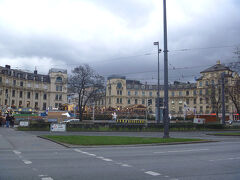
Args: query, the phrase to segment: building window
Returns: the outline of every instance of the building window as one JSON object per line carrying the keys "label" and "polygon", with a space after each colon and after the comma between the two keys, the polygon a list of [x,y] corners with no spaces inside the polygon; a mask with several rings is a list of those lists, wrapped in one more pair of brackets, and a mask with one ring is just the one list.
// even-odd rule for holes
{"label": "building window", "polygon": [[186,91],[186,96],[189,96],[189,91]]}
{"label": "building window", "polygon": [[206,98],[205,100],[207,105],[209,102],[209,98]]}
{"label": "building window", "polygon": [[171,102],[173,105],[175,103],[173,99]]}
{"label": "building window", "polygon": [[44,94],[43,96],[43,100],[46,100],[47,98],[47,94]]}
{"label": "building window", "polygon": [[128,100],[128,104],[131,104],[131,100],[129,98]]}
{"label": "building window", "polygon": [[208,86],[208,81],[205,81],[205,85]]}
{"label": "building window", "polygon": [[62,98],[62,95],[60,93],[59,95],[59,99],[61,102]]}
{"label": "building window", "polygon": [[211,84],[214,85],[214,80],[213,81],[212,79]]}
{"label": "building window", "polygon": [[23,81],[21,81],[20,84],[21,87],[23,87]]}
{"label": "building window", "polygon": [[15,97],[15,90],[12,90],[12,97]]}
{"label": "building window", "polygon": [[202,89],[200,89],[199,92],[200,95],[202,95]]}
{"label": "building window", "polygon": [[203,107],[201,105],[200,107],[200,111],[202,114],[203,110]]}
{"label": "building window", "polygon": [[200,81],[199,84],[200,87],[202,87],[202,81]]}
{"label": "building window", "polygon": [[58,94],[55,95],[55,100],[58,100]]}
{"label": "building window", "polygon": [[31,93],[29,92],[27,92],[27,98],[30,99],[31,97]]}
{"label": "building window", "polygon": [[16,86],[16,80],[13,80],[13,86]]}
{"label": "building window", "polygon": [[194,104],[198,103],[197,102],[196,98],[194,98]]}
{"label": "building window", "polygon": [[137,90],[136,92],[135,90],[135,96],[139,95],[138,94]]}
{"label": "building window", "polygon": [[56,82],[61,83],[62,83],[62,77],[57,77],[56,80]]}
{"label": "building window", "polygon": [[29,109],[30,105],[30,101],[27,101],[27,106]]}
{"label": "building window", "polygon": [[56,85],[56,91],[62,91],[62,86],[58,85]]}
{"label": "building window", "polygon": [[55,108],[58,108],[58,103],[55,103]]}
{"label": "building window", "polygon": [[186,104],[189,104],[189,99],[186,99]]}
{"label": "building window", "polygon": [[182,91],[179,91],[179,96],[182,96]]}
{"label": "building window", "polygon": [[142,91],[142,96],[145,96],[145,91]]}
{"label": "building window", "polygon": [[227,104],[225,107],[226,112],[229,113],[229,106]]}
{"label": "building window", "polygon": [[23,96],[23,91],[20,91],[19,96],[21,99]]}
{"label": "building window", "polygon": [[12,100],[12,104],[10,105],[15,105],[15,100]]}
{"label": "building window", "polygon": [[135,104],[138,104],[138,99],[135,99]]}
{"label": "building window", "polygon": [[122,104],[122,98],[120,98],[120,104]]}
{"label": "building window", "polygon": [[225,103],[228,103],[229,101],[229,100],[228,96],[225,96]]}
{"label": "building window", "polygon": [[117,98],[117,104],[119,104],[119,98]]}
{"label": "building window", "polygon": [[46,103],[44,101],[43,106],[43,110],[46,110]]}
{"label": "building window", "polygon": [[35,98],[37,101],[39,94],[38,93],[35,93]]}
{"label": "building window", "polygon": [[197,91],[195,89],[193,92],[194,95],[197,95]]}
{"label": "building window", "polygon": [[145,99],[142,99],[142,104],[145,104]]}
{"label": "building window", "polygon": [[208,95],[209,94],[209,90],[207,89],[205,89],[205,95]]}
{"label": "building window", "polygon": [[149,95],[150,96],[152,96],[152,92],[150,90]]}
{"label": "building window", "polygon": [[200,100],[200,104],[202,104],[203,99],[201,97]]}
{"label": "building window", "polygon": [[22,105],[22,101],[20,99],[19,103],[19,107],[23,106]]}
{"label": "building window", "polygon": [[179,106],[179,112],[182,113],[182,106]]}
{"label": "building window", "polygon": [[172,97],[176,96],[175,95],[174,91],[171,92]]}
{"label": "building window", "polygon": [[35,102],[35,107],[34,105],[35,109],[38,109],[38,102]]}
{"label": "building window", "polygon": [[132,95],[131,94],[130,90],[129,92],[128,90],[128,96]]}

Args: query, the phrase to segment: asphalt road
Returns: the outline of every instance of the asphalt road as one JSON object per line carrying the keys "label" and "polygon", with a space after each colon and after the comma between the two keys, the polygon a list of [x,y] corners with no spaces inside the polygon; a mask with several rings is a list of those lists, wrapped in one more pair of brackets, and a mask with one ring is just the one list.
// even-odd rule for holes
{"label": "asphalt road", "polygon": [[[240,137],[222,137],[206,135],[206,132],[169,133],[173,137],[203,138],[217,140],[220,142],[209,143],[172,145],[148,146],[127,147],[125,146],[111,147],[83,148],[76,147],[74,148],[67,148],[58,144],[39,138],[35,135],[46,134],[46,132],[21,132],[5,128],[0,128],[0,180],[64,180],[90,180],[94,179],[101,180],[117,180],[130,179],[134,180],[157,179],[170,180],[192,179],[203,180],[210,179],[223,180],[240,179]],[[103,135],[120,135],[135,136],[162,137],[162,133],[110,133],[86,132],[84,133],[62,133],[66,134]]]}

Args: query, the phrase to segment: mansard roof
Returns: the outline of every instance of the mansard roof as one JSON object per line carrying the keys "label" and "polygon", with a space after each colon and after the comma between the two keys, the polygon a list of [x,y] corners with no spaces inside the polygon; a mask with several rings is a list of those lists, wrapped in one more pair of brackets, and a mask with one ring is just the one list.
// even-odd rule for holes
{"label": "mansard roof", "polygon": [[201,73],[211,72],[220,71],[225,71],[226,70],[231,71],[229,67],[225,66],[222,64],[221,65],[219,61],[217,64],[206,69],[200,72]]}

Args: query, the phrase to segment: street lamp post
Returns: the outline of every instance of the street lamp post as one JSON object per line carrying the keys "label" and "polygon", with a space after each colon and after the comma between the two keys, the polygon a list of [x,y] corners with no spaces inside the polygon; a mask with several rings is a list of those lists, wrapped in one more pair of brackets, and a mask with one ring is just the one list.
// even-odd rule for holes
{"label": "street lamp post", "polygon": [[160,80],[159,75],[160,77],[159,66],[159,54],[161,51],[161,49],[159,49],[159,42],[154,42],[155,43],[153,44],[157,46],[158,58],[158,86],[157,101],[157,123],[160,123]]}
{"label": "street lamp post", "polygon": [[166,0],[163,0],[163,14],[164,32],[164,66],[164,114],[164,134],[163,138],[169,138],[169,123],[168,100],[168,57],[167,40],[167,26],[166,9]]}

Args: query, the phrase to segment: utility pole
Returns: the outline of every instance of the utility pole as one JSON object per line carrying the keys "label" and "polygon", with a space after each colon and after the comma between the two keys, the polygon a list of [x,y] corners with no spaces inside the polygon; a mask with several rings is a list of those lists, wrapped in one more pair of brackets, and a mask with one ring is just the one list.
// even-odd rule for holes
{"label": "utility pole", "polygon": [[158,59],[158,85],[157,100],[157,123],[160,123],[160,73],[159,70],[160,72],[159,67],[159,54],[161,51],[161,49],[159,49],[159,42],[154,42],[154,45],[157,45]]}
{"label": "utility pole", "polygon": [[225,88],[224,81],[224,77],[225,73],[223,73],[225,72],[221,73],[222,87],[222,124],[225,125],[225,91],[224,93]]}
{"label": "utility pole", "polygon": [[166,8],[166,0],[163,0],[163,14],[164,32],[164,66],[164,134],[163,138],[169,138],[169,123],[168,100],[168,56],[167,39],[167,25]]}

